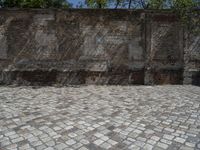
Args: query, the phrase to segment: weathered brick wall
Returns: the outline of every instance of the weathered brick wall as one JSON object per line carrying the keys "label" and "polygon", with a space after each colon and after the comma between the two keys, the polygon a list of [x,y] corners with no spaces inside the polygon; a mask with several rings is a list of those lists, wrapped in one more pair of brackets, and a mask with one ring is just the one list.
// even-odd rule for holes
{"label": "weathered brick wall", "polygon": [[2,9],[0,12],[0,64],[1,76],[0,80],[1,84],[11,84],[15,83],[22,84],[60,84],[64,85],[69,84],[183,84],[183,79],[184,65],[183,30],[175,15],[169,12],[151,12],[123,10],[30,10],[8,10]]}

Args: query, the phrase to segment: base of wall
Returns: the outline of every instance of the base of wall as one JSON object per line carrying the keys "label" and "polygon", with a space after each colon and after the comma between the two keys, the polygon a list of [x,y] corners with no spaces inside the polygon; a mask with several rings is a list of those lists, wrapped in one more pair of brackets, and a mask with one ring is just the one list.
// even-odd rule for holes
{"label": "base of wall", "polygon": [[[42,85],[79,85],[83,84],[110,85],[151,85],[174,84],[182,84],[183,82],[183,77],[182,79],[183,74],[182,70],[170,70],[148,71],[142,70],[128,71],[124,71],[120,70],[109,72],[100,72],[84,71],[80,71],[64,72],[53,70],[51,71],[35,70],[33,71],[5,71],[0,73],[0,84],[3,85],[9,85],[13,84],[20,85],[35,85],[33,86]],[[199,81],[196,83],[198,86],[200,80],[196,79],[200,76],[195,77],[194,81]]]}
{"label": "base of wall", "polygon": [[63,85],[72,85],[87,84],[108,85],[130,85],[128,84],[143,85],[144,83],[144,71],[142,70],[137,71],[111,72],[88,72],[84,71],[72,72],[47,71],[43,71],[37,70],[35,71],[17,71],[1,72],[0,77],[0,84],[5,85],[13,84],[22,85],[52,85],[56,84]]}
{"label": "base of wall", "polygon": [[145,84],[148,85],[155,85],[172,84],[183,84],[183,71],[182,69],[172,70],[164,69],[160,69],[162,70],[149,70],[145,72]]}
{"label": "base of wall", "polygon": [[185,71],[184,74],[184,79],[183,83],[186,84],[190,84],[200,86],[200,71],[196,70],[197,71],[194,70],[192,71]]}

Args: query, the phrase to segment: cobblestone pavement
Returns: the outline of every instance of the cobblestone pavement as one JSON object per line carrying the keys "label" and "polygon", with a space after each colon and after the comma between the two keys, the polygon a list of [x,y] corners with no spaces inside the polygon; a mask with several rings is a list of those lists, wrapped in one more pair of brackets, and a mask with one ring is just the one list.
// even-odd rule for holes
{"label": "cobblestone pavement", "polygon": [[148,150],[152,149],[157,150],[167,149],[172,150],[180,149],[181,150],[200,149],[200,87],[190,86],[157,86],[153,87],[149,86],[84,86],[82,87],[66,87],[62,88],[48,87],[37,88],[27,87],[0,87],[0,149],[5,150],[9,149],[14,150],[57,150],[69,150],[73,149],[84,150],[99,150],[103,149],[120,150],[132,150],[143,149]]}

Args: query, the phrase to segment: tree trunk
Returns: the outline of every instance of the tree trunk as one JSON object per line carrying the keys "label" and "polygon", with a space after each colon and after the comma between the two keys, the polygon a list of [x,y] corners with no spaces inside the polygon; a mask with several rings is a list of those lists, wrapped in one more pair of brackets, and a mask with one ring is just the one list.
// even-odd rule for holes
{"label": "tree trunk", "polygon": [[130,10],[132,1],[133,0],[129,0],[128,10],[129,8]]}
{"label": "tree trunk", "polygon": [[120,3],[120,0],[117,0],[117,2],[115,8],[116,9],[117,9]]}
{"label": "tree trunk", "polygon": [[144,0],[141,0],[141,2],[143,9],[148,9],[149,5],[148,2],[146,5]]}
{"label": "tree trunk", "polygon": [[102,4],[100,3],[98,3],[98,8],[102,9],[100,8],[102,8]]}

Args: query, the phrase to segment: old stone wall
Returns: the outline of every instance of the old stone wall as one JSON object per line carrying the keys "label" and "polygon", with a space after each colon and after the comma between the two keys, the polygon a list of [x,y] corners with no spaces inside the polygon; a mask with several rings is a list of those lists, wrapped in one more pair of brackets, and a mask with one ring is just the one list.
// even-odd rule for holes
{"label": "old stone wall", "polygon": [[[16,10],[0,9],[0,84],[23,84],[27,85],[32,84],[60,84],[64,85],[71,84],[162,84],[182,84],[183,82],[189,84],[196,82],[192,80],[192,76],[185,70],[194,69],[189,65],[185,65],[185,60],[184,51],[188,51],[184,47],[184,31],[180,23],[175,15],[168,11],[159,12],[147,11],[113,10],[82,10],[76,9],[62,10],[20,9]],[[195,70],[199,67],[199,57],[197,57],[197,65],[194,65]],[[190,41],[193,43],[199,43],[199,38]],[[196,46],[195,53],[199,53],[199,45]],[[190,56],[193,57],[193,53],[188,52]],[[196,70],[196,74],[200,72]]]}

